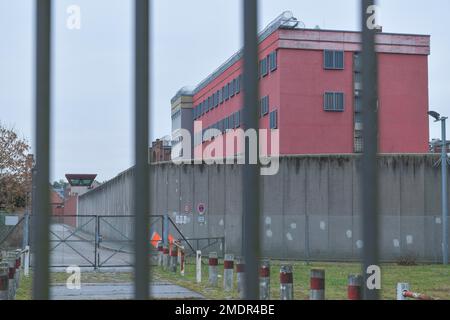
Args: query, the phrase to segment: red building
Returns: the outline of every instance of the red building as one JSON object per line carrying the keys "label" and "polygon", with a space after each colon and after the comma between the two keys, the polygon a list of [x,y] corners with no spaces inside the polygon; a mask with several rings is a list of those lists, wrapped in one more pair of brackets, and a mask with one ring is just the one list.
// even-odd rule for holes
{"label": "red building", "polygon": [[56,216],[59,215],[63,215],[64,213],[64,199],[56,190],[52,189],[50,191],[50,203],[52,215]]}
{"label": "red building", "polygon": [[149,163],[156,163],[160,162],[169,161],[171,160],[171,143],[170,138],[166,137],[161,138],[163,139],[155,139],[157,140],[152,142],[152,146],[149,149]]}
{"label": "red building", "polygon": [[78,202],[78,196],[79,196],[91,190],[99,185],[95,180],[97,174],[66,174],[66,178],[70,184],[64,189],[64,197],[55,190],[51,190],[50,195],[50,203],[52,211],[52,215],[59,217],[57,222],[75,227],[77,226]]}
{"label": "red building", "polygon": [[[260,128],[278,128],[280,136],[280,154],[343,154],[362,152],[361,83],[361,34],[357,32],[296,28],[296,19],[285,12],[267,27],[259,36],[260,82]],[[379,68],[379,153],[429,153],[428,100],[428,56],[430,52],[430,36],[384,33],[380,31],[376,38]],[[183,119],[177,123],[186,123],[186,118],[191,117],[188,129],[192,130],[192,121],[202,121],[203,129],[216,128],[223,132],[239,126],[242,122],[241,110],[243,106],[242,82],[243,66],[241,50],[188,93],[184,87],[172,100],[172,115],[183,115]],[[204,141],[193,148],[204,148],[208,141]],[[193,112],[181,113],[187,109],[191,108]],[[185,103],[173,103],[178,100]]]}

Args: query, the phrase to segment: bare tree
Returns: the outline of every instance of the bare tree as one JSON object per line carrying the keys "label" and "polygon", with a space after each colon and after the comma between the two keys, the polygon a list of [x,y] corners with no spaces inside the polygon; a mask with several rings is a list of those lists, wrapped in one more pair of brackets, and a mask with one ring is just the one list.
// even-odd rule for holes
{"label": "bare tree", "polygon": [[31,170],[33,163],[32,157],[29,153],[30,147],[28,143],[25,139],[19,138],[18,134],[12,129],[6,128],[0,122],[0,210],[13,211],[19,208],[25,207],[27,203],[27,196],[31,189]]}

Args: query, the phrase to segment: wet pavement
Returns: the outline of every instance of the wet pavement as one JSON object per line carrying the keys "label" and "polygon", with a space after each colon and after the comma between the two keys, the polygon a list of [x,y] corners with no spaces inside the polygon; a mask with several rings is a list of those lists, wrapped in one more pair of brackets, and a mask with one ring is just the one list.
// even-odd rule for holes
{"label": "wet pavement", "polygon": [[[80,289],[69,289],[64,285],[51,285],[51,296],[53,300],[127,300],[133,298],[133,283],[93,283],[91,284],[82,284]],[[151,283],[150,289],[152,299],[205,299],[202,295],[177,285],[162,281]]]}

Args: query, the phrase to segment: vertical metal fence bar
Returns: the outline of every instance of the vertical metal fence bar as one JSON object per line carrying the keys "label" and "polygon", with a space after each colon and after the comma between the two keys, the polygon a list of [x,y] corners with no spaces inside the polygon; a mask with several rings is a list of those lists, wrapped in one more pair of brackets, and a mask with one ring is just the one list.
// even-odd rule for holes
{"label": "vertical metal fence bar", "polygon": [[134,231],[135,249],[135,280],[135,299],[143,300],[149,298],[149,223],[150,193],[148,152],[149,140],[149,61],[149,31],[150,23],[149,0],[136,0],[135,5],[135,116],[135,159],[134,182],[134,203],[135,225]]}
{"label": "vertical metal fence bar", "polygon": [[442,261],[444,265],[448,265],[448,205],[447,168],[447,151],[446,128],[446,123],[447,117],[441,117],[442,145],[441,150],[441,161],[442,197],[442,247],[443,257]]}
{"label": "vertical metal fence bar", "polygon": [[[249,140],[245,144],[245,156],[246,160],[243,169],[243,220],[242,237],[243,241],[242,246],[247,270],[245,273],[245,298],[251,300],[255,300],[259,298],[258,272],[259,240],[259,213],[260,209],[259,198],[260,187],[259,170],[259,164],[249,164],[250,156]],[[246,130],[254,129],[258,134],[258,88],[258,46],[257,23],[257,0],[243,0],[244,16],[243,14],[244,32],[244,99],[243,118]],[[257,156],[259,162],[259,137],[258,139]]]}
{"label": "vertical metal fence bar", "polygon": [[[377,56],[375,50],[375,40],[376,30],[368,25],[369,18],[373,13],[371,10],[368,14],[368,7],[375,5],[375,0],[361,0],[361,7],[362,41],[362,82],[363,90],[362,94],[363,112],[363,128],[364,150],[362,158],[362,197],[363,219],[363,241],[364,245],[363,256],[363,273],[367,281],[367,267],[371,265],[378,265],[378,168],[377,164],[378,142],[378,81]],[[365,284],[364,289],[364,298],[368,300],[377,300],[379,297],[379,290],[374,289],[370,290]]]}
{"label": "vertical metal fence bar", "polygon": [[36,191],[33,206],[33,236],[34,258],[33,295],[33,299],[44,300],[49,299],[49,226],[50,220],[49,211],[49,167],[50,135],[51,65],[51,0],[40,0],[36,2],[36,50],[35,105],[35,113],[36,179]]}

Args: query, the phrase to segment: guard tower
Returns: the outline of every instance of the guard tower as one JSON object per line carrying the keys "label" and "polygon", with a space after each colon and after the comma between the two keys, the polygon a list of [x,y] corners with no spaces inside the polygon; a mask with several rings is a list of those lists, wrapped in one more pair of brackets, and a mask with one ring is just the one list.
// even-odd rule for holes
{"label": "guard tower", "polygon": [[94,174],[65,174],[66,178],[69,184],[69,186],[65,192],[64,215],[65,216],[64,221],[65,223],[70,225],[76,227],[76,217],[78,210],[78,196],[83,194],[96,187],[95,177],[98,175]]}

